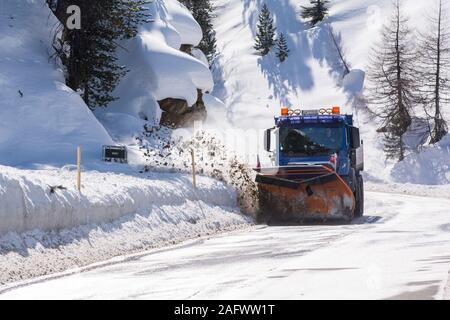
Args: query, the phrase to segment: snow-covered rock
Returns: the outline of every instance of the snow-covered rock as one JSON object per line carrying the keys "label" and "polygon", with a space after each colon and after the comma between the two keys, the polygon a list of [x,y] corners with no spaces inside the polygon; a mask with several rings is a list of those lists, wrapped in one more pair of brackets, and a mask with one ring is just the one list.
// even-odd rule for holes
{"label": "snow-covered rock", "polygon": [[176,0],[156,0],[148,5],[152,16],[152,21],[142,26],[137,37],[123,44],[127,51],[120,50],[120,62],[128,67],[130,71],[117,88],[115,94],[122,99],[111,104],[107,111],[109,113],[124,113],[159,124],[161,116],[161,111],[157,102],[169,98],[186,100],[190,107],[198,101],[198,89],[205,91],[211,91],[214,85],[211,72],[200,55],[196,54],[201,60],[179,50],[182,45],[198,45],[202,37],[201,29],[188,10]]}

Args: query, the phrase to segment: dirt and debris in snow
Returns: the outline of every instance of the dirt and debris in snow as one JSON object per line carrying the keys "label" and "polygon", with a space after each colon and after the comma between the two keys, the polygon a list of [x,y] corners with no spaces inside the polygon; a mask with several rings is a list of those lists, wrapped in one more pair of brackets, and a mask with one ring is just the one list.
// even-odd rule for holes
{"label": "dirt and debris in snow", "polygon": [[136,138],[144,155],[146,163],[143,172],[156,171],[162,171],[192,173],[192,165],[191,150],[194,151],[195,158],[196,172],[201,175],[207,176],[218,180],[224,182],[235,189],[237,193],[238,203],[243,213],[253,216],[256,214],[258,207],[258,196],[257,187],[255,181],[255,172],[239,158],[239,156],[226,148],[221,141],[206,131],[198,131],[189,137],[189,135],[181,135],[175,131],[164,127],[156,126],[150,127],[146,125],[143,135]]}

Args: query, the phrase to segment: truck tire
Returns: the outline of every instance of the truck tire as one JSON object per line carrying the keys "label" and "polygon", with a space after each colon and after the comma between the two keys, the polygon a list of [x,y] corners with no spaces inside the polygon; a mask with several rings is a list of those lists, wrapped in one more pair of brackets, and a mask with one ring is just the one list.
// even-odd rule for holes
{"label": "truck tire", "polygon": [[356,179],[357,181],[356,185],[355,198],[356,202],[355,213],[355,217],[358,218],[363,216],[364,214],[364,185],[363,178],[361,175],[357,175]]}

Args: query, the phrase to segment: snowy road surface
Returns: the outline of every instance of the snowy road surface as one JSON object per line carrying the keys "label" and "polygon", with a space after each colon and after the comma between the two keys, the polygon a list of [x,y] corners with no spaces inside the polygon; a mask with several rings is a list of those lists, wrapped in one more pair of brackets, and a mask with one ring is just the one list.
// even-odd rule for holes
{"label": "snowy road surface", "polygon": [[350,225],[308,226],[259,226],[254,229],[191,242],[165,250],[148,253],[87,271],[66,276],[59,276],[43,281],[33,281],[23,285],[0,290],[0,299],[48,299],[111,299],[261,299],[377,299],[397,298],[414,299],[440,299],[449,297],[450,243],[450,199],[426,198],[369,192],[367,196],[366,207],[367,217]]}

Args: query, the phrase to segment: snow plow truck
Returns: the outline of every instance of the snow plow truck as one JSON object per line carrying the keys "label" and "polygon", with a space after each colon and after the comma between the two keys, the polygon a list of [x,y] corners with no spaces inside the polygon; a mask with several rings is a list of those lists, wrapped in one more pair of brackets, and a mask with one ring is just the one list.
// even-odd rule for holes
{"label": "snow plow truck", "polygon": [[266,130],[264,139],[265,149],[269,153],[273,166],[262,168],[258,159],[256,182],[258,186],[260,207],[259,222],[302,222],[310,220],[326,221],[331,220],[342,220],[349,221],[364,214],[364,189],[362,173],[364,166],[363,141],[361,141],[359,129],[354,126],[353,115],[341,114],[339,106],[328,109],[312,110],[291,110],[287,108],[282,108],[280,117],[275,117],[275,127]]}

